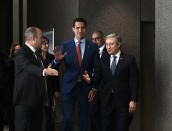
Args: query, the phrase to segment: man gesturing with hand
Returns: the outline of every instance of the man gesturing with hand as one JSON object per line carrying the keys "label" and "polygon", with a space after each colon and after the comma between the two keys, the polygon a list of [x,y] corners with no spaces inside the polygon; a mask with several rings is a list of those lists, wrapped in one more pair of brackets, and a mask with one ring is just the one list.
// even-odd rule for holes
{"label": "man gesturing with hand", "polygon": [[25,34],[25,39],[26,39],[25,43],[21,49],[16,53],[15,62],[15,83],[14,94],[15,116],[16,120],[15,121],[15,131],[41,131],[42,129],[42,123],[43,111],[45,106],[48,106],[48,99],[47,92],[46,77],[47,75],[58,76],[58,71],[54,70],[55,69],[49,68],[45,69],[42,62],[38,49],[41,48],[42,40],[42,31],[40,28],[36,27],[30,27],[26,29]]}
{"label": "man gesturing with hand", "polygon": [[62,43],[59,49],[58,47],[56,51],[54,64],[59,64],[63,61],[65,66],[65,70],[64,75],[62,80],[61,91],[63,100],[64,118],[64,131],[73,131],[74,115],[75,109],[75,105],[78,101],[78,104],[80,112],[79,117],[80,115],[80,131],[88,131],[89,119],[89,102],[91,102],[94,98],[96,90],[96,79],[92,80],[89,84],[84,80],[82,75],[85,74],[85,70],[90,75],[88,76],[92,76],[93,72],[97,67],[100,59],[98,53],[98,46],[85,38],[86,33],[87,23],[85,19],[81,18],[77,18],[73,20],[73,25],[72,29],[75,35],[75,37],[71,40]]}

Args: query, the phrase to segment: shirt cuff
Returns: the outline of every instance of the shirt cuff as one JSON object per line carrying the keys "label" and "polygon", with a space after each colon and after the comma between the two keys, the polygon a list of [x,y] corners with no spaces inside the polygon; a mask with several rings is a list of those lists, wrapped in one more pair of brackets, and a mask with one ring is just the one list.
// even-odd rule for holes
{"label": "shirt cuff", "polygon": [[44,75],[42,76],[46,76],[45,71],[47,69],[44,69],[42,74]]}
{"label": "shirt cuff", "polygon": [[59,63],[58,61],[54,59],[53,62],[55,65]]}
{"label": "shirt cuff", "polygon": [[92,88],[93,91],[97,91],[97,89],[96,88]]}

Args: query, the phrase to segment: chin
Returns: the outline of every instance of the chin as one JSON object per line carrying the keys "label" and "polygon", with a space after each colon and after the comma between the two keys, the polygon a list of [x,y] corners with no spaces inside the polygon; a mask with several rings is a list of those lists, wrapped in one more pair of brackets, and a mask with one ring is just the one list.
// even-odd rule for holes
{"label": "chin", "polygon": [[112,53],[110,51],[106,51],[109,52],[107,53],[111,55]]}

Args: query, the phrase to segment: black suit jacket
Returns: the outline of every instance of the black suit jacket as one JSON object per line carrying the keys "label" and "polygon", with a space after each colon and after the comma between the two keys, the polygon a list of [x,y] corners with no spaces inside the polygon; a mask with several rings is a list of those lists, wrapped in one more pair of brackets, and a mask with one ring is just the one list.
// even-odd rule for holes
{"label": "black suit jacket", "polygon": [[3,111],[1,110],[5,111],[9,110],[11,99],[10,100],[11,95],[10,88],[11,79],[10,75],[11,77],[10,70],[10,62],[8,58],[8,54],[6,52],[2,51],[0,51],[0,111]]}
{"label": "black suit jacket", "polygon": [[135,58],[134,56],[129,55],[122,53],[121,54],[115,71],[115,75],[113,76],[110,69],[110,55],[105,55],[102,59],[102,61],[99,72],[99,77],[100,77],[102,81],[101,86],[101,97],[103,105],[104,105],[108,104],[111,99],[112,93],[113,90],[114,94],[112,95],[116,95],[116,103],[113,103],[119,105],[128,106],[129,101],[134,101],[136,102],[138,98],[139,77],[138,73],[138,69]]}
{"label": "black suit jacket", "polygon": [[24,45],[17,53],[15,57],[15,79],[14,98],[14,104],[17,105],[35,106],[39,106],[48,105],[48,97],[46,89],[45,78],[43,75],[43,69],[37,60],[34,54],[27,45]]}
{"label": "black suit jacket", "polygon": [[[55,76],[49,76],[45,77],[47,78],[47,89],[49,101],[50,107],[53,103],[53,100],[55,91],[58,91],[58,93],[60,89],[59,88],[59,77]],[[54,61],[54,55],[47,53],[47,55],[46,59],[42,59],[44,67],[47,68],[52,61],[53,59]],[[58,68],[54,68],[57,70],[58,70]]]}

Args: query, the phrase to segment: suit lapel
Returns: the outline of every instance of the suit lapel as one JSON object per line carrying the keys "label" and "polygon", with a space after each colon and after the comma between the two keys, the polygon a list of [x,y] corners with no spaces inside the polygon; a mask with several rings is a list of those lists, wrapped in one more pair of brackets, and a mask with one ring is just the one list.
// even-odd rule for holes
{"label": "suit lapel", "polygon": [[101,58],[101,60],[103,56],[107,54],[107,51],[105,46],[102,52]]}
{"label": "suit lapel", "polygon": [[69,51],[70,49],[73,54],[74,59],[75,63],[77,63],[79,66],[78,58],[77,54],[76,47],[74,40],[72,40],[71,44],[68,45],[70,46]]}
{"label": "suit lapel", "polygon": [[83,57],[81,66],[85,65],[89,54],[90,43],[86,40],[85,47],[85,49]]}
{"label": "suit lapel", "polygon": [[121,53],[117,66],[115,71],[115,75],[117,75],[119,72],[123,64],[125,59],[124,60],[124,55],[125,54]]}
{"label": "suit lapel", "polygon": [[103,55],[102,60],[108,70],[108,72],[109,70],[111,74],[110,65],[110,55],[108,54],[104,54],[104,57]]}
{"label": "suit lapel", "polygon": [[31,60],[36,64],[39,64],[33,52],[27,45],[23,45],[23,47],[26,51],[28,56],[30,59]]}

